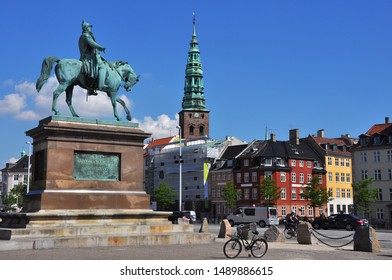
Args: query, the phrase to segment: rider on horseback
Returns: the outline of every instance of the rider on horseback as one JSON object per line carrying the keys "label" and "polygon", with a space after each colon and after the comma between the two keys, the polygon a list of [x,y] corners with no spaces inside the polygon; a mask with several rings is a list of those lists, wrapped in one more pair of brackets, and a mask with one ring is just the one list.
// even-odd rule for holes
{"label": "rider on horseback", "polygon": [[[80,60],[82,61],[82,69],[88,79],[95,81],[98,77],[98,84],[96,87],[95,83],[91,83],[91,88],[97,88],[98,90],[102,90],[106,87],[105,82],[107,70],[106,60],[100,55],[99,51],[105,52],[105,48],[100,45],[96,42],[92,32],[92,25],[87,22],[83,19],[82,26],[82,33],[79,39]],[[88,89],[88,95],[97,95],[97,93],[92,89]]]}

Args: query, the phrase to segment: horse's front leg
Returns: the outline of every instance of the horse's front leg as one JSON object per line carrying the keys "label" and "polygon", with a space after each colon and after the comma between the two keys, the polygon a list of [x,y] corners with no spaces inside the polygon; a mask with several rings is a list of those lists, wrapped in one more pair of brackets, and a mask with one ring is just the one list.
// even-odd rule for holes
{"label": "horse's front leg", "polygon": [[60,113],[57,109],[57,102],[58,98],[61,94],[61,93],[65,91],[66,87],[65,85],[61,84],[60,84],[54,92],[53,94],[52,109],[52,110],[55,114],[56,115],[60,115]]}
{"label": "horse's front leg", "polygon": [[130,112],[126,106],[125,102],[119,97],[117,95],[116,100],[117,102],[122,105],[125,111],[127,116],[127,120],[129,121],[133,120],[132,119]]}
{"label": "horse's front leg", "polygon": [[118,120],[116,121],[121,121],[121,119],[118,115],[117,109],[116,106],[116,102],[117,96],[116,92],[110,92],[112,93],[107,93],[109,97],[111,100],[112,105],[113,109],[114,117]]}
{"label": "horse's front leg", "polygon": [[79,117],[79,116],[74,109],[72,103],[73,90],[74,86],[72,85],[66,89],[66,102],[74,118],[75,117]]}

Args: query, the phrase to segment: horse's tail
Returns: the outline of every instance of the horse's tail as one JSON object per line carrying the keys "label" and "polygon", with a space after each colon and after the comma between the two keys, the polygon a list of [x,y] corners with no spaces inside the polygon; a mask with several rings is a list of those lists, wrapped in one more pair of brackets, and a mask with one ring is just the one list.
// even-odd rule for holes
{"label": "horse's tail", "polygon": [[59,62],[60,60],[59,58],[51,56],[44,58],[43,64],[42,62],[41,74],[36,83],[36,88],[38,92],[40,91],[42,87],[48,79],[52,70],[53,66],[53,64]]}

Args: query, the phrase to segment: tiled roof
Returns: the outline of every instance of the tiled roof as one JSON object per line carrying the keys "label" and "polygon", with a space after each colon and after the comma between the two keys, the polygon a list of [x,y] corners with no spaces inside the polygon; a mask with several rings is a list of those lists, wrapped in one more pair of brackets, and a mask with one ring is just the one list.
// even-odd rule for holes
{"label": "tiled roof", "polygon": [[163,146],[170,143],[175,139],[177,139],[177,137],[176,136],[172,136],[170,137],[162,138],[154,140],[148,144],[145,148],[146,149],[151,148],[155,146]]}
{"label": "tiled roof", "polygon": [[390,123],[385,123],[383,124],[376,124],[371,127],[366,133],[366,135],[373,135],[378,133],[382,134],[392,132],[392,124]]}

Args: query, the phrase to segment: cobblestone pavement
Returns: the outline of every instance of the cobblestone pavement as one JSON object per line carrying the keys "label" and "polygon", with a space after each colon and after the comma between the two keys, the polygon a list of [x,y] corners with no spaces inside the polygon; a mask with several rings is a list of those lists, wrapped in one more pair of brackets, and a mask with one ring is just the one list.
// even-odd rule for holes
{"label": "cobblestone pavement", "polygon": [[[218,240],[209,244],[185,245],[162,245],[115,247],[81,248],[69,248],[37,250],[0,251],[0,259],[5,260],[110,260],[219,260],[226,259],[223,253],[224,240]],[[354,251],[353,244],[340,248],[333,248],[319,243],[308,245],[299,244],[294,241],[289,241],[284,243],[268,242],[269,248],[266,254],[262,259],[269,260],[392,260],[392,248],[381,248],[381,252],[377,253]],[[248,259],[247,252],[243,251],[237,259]],[[259,260],[252,257],[249,260]]]}

